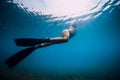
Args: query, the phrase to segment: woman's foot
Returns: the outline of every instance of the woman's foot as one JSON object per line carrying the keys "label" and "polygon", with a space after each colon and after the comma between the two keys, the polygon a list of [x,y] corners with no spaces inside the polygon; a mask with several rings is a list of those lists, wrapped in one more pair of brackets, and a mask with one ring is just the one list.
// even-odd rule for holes
{"label": "woman's foot", "polygon": [[52,43],[40,43],[42,44],[38,44],[33,47],[38,48],[39,48],[47,46],[51,44]]}
{"label": "woman's foot", "polygon": [[40,44],[38,44],[33,47],[38,48],[39,48],[43,45]]}

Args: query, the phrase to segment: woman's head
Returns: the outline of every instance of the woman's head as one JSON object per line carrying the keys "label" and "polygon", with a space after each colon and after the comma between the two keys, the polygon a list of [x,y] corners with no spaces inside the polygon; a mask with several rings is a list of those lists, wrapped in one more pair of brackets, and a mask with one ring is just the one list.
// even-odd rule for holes
{"label": "woman's head", "polygon": [[73,24],[68,28],[74,28],[76,31],[77,28],[77,24]]}
{"label": "woman's head", "polygon": [[76,29],[77,28],[77,24],[72,24],[71,26]]}

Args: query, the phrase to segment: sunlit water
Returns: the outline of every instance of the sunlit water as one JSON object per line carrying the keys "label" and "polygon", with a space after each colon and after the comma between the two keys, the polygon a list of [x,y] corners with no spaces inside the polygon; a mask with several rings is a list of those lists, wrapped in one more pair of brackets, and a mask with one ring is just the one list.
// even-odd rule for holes
{"label": "sunlit water", "polygon": [[[0,60],[1,65],[0,74],[8,79],[11,78],[11,80],[18,80],[16,79],[25,80],[36,80],[42,77],[56,79],[63,79],[70,78],[67,80],[77,79],[88,80],[92,79],[97,80],[104,79],[104,80],[109,78],[114,80],[118,75],[119,70],[120,46],[120,1],[118,0],[62,0],[6,0],[8,1],[3,0],[0,4]],[[12,69],[10,69],[5,65],[4,61],[17,52],[25,48],[26,47],[19,47],[15,45],[13,39],[18,38],[35,38],[54,37],[61,36],[61,31],[66,28],[73,23],[78,23],[78,29],[76,35],[66,43],[61,44],[57,44],[42,48],[36,50],[25,59],[18,64]]]}

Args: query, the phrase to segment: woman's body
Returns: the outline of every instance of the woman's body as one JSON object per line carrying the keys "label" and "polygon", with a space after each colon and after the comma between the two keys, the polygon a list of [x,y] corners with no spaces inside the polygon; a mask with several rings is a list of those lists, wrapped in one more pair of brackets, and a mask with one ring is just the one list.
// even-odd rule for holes
{"label": "woman's body", "polygon": [[37,47],[39,47],[37,48],[42,47],[43,47],[53,44],[62,43],[66,42],[72,37],[73,37],[76,31],[76,26],[75,25],[71,25],[68,29],[64,29],[62,32],[62,36],[61,37],[49,38],[49,41],[44,43],[42,43],[38,45],[34,46]]}

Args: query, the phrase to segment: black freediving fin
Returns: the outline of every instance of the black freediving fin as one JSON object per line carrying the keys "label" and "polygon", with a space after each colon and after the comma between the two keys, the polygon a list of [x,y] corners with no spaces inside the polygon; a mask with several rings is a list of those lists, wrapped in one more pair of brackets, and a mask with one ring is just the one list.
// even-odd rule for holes
{"label": "black freediving fin", "polygon": [[49,38],[43,39],[39,39],[25,38],[21,38],[19,39],[15,39],[16,45],[21,46],[33,46],[28,48],[27,48],[20,51],[15,54],[5,61],[5,63],[9,66],[7,67],[12,68],[21,61],[32,53],[35,49],[43,47],[45,47],[38,44],[45,42],[49,42],[51,40]]}
{"label": "black freediving fin", "polygon": [[5,61],[5,63],[9,66],[7,67],[12,68],[21,61],[29,55],[36,49],[38,48],[32,47],[29,48],[27,48],[20,51],[15,54]]}
{"label": "black freediving fin", "polygon": [[34,46],[41,43],[45,42],[49,42],[49,38],[36,39],[32,38],[20,38],[18,39],[14,39],[15,42],[17,46]]}

